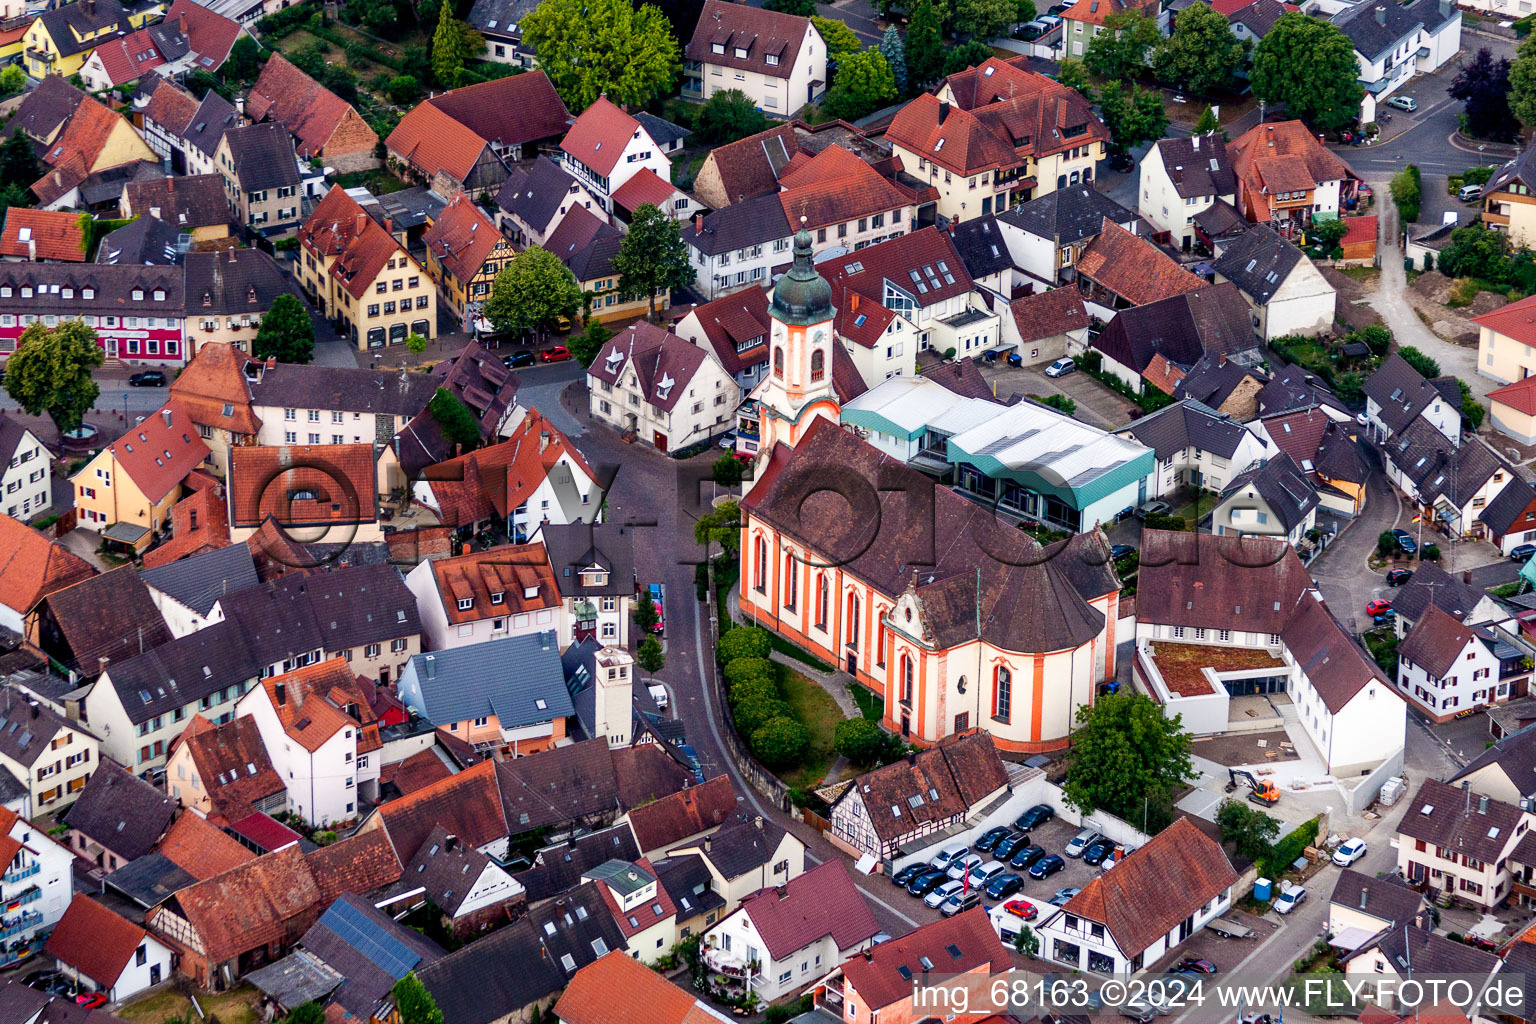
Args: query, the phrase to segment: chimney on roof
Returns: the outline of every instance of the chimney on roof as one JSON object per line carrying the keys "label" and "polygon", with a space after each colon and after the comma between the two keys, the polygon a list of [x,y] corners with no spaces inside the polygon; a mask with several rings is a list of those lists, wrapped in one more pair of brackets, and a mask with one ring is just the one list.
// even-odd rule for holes
{"label": "chimney on roof", "polygon": [[1462,576],[1463,583],[1470,585],[1472,581],[1471,578],[1471,570],[1464,570]]}
{"label": "chimney on roof", "polygon": [[29,701],[30,713],[31,718],[36,719],[40,716],[38,701]]}
{"label": "chimney on roof", "polygon": [[1479,799],[1478,813],[1481,815],[1486,815],[1490,798],[1486,795],[1482,795]]}
{"label": "chimney on roof", "polygon": [[83,6],[85,11],[88,15],[95,16],[96,8],[95,0],[83,0]]}
{"label": "chimney on roof", "polygon": [[703,847],[704,851],[706,854],[710,853],[712,845],[712,836],[706,836],[704,840]]}
{"label": "chimney on roof", "polygon": [[428,654],[423,657],[424,674],[429,679],[435,678],[435,656]]}
{"label": "chimney on roof", "polygon": [[393,218],[386,216],[384,220],[383,225],[387,233],[393,234]]}
{"label": "chimney on roof", "polygon": [[35,262],[37,259],[37,255],[36,242],[35,238],[29,236],[28,241],[28,251],[29,261]]}
{"label": "chimney on roof", "polygon": [[762,831],[764,822],[761,814],[754,817],[755,827]]}
{"label": "chimney on roof", "polygon": [[162,408],[161,414],[166,427],[169,428],[172,426],[172,411],[168,408]]}
{"label": "chimney on roof", "polygon": [[1192,148],[1194,152],[1198,152],[1200,147],[1200,135],[1194,135],[1191,137],[1192,143]]}
{"label": "chimney on roof", "polygon": [[237,114],[243,116],[245,111],[245,97],[241,95],[235,98],[235,103],[234,103]]}
{"label": "chimney on roof", "polygon": [[1368,887],[1362,887],[1360,897],[1359,905],[1361,909],[1365,909],[1367,905],[1368,893]]}
{"label": "chimney on roof", "polygon": [[777,897],[781,900],[787,898],[787,886],[780,885],[775,887]]}
{"label": "chimney on roof", "polygon": [[850,312],[856,312],[858,308],[860,299],[860,293],[853,291],[850,298]]}
{"label": "chimney on roof", "polygon": [[276,703],[281,706],[286,705],[286,684],[280,682],[275,684],[274,689]]}
{"label": "chimney on roof", "polygon": [[1449,0],[1440,0],[1438,7],[1439,14],[1441,18],[1448,18],[1450,13],[1451,5]]}
{"label": "chimney on roof", "polygon": [[540,442],[539,451],[542,455],[548,447],[551,439],[549,432],[545,431],[540,433]]}
{"label": "chimney on roof", "polygon": [[1374,16],[1377,24],[1381,26],[1385,26],[1386,16],[1386,9],[1384,5],[1377,5],[1374,9]]}
{"label": "chimney on roof", "polygon": [[450,851],[456,847],[458,841],[456,835],[451,834],[445,837],[444,846],[445,850]]}
{"label": "chimney on roof", "polygon": [[947,118],[950,108],[950,104],[946,101],[940,101],[938,111],[938,122],[941,126]]}
{"label": "chimney on roof", "polygon": [[150,216],[157,219],[162,219],[161,214],[161,208],[158,206],[151,206],[149,210]]}
{"label": "chimney on roof", "polygon": [[179,16],[178,27],[178,31],[184,36],[188,34],[187,20],[184,13]]}

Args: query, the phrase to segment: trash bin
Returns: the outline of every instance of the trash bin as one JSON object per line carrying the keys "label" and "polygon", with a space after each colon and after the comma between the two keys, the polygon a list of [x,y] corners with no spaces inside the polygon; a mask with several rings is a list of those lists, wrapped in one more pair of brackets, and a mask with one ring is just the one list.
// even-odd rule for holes
{"label": "trash bin", "polygon": [[1253,891],[1253,898],[1258,902],[1268,902],[1271,898],[1272,880],[1261,877],[1255,880]]}

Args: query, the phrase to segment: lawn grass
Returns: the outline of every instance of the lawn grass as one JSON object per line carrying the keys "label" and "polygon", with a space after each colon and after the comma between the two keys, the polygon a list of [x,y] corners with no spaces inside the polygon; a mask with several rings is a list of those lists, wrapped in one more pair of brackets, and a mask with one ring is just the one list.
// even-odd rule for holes
{"label": "lawn grass", "polygon": [[844,717],[833,697],[822,687],[793,669],[776,663],[780,689],[795,719],[808,729],[811,742],[801,766],[797,769],[783,774],[784,781],[794,787],[807,790],[825,784],[827,769],[836,755],[833,746],[836,725]]}
{"label": "lawn grass", "polygon": [[1492,596],[1499,598],[1508,598],[1519,594],[1523,585],[1521,581],[1517,580],[1509,583],[1503,584],[1488,588],[1487,592]]}
{"label": "lawn grass", "polygon": [[884,703],[883,698],[858,683],[848,683],[847,689],[850,695],[859,708],[864,719],[879,723],[883,718]]}
{"label": "lawn grass", "polygon": [[1344,267],[1334,269],[1341,274],[1354,280],[1364,283],[1374,283],[1379,279],[1380,271],[1374,267]]}
{"label": "lawn grass", "polygon": [[828,673],[835,671],[835,667],[809,653],[776,633],[771,633],[771,644],[773,649],[818,671]]}
{"label": "lawn grass", "polygon": [[369,170],[352,172],[335,176],[335,181],[338,186],[345,188],[365,186],[375,197],[403,190],[410,187],[408,183],[382,167]]}
{"label": "lawn grass", "polygon": [[[176,1018],[199,1019],[189,1000],[174,989],[166,989],[118,1010],[116,1015],[135,1024],[160,1024]],[[257,1006],[260,995],[251,985],[242,986],[219,994],[198,995],[198,1002],[206,1016],[216,1016],[222,1024],[256,1024],[258,1019]]]}

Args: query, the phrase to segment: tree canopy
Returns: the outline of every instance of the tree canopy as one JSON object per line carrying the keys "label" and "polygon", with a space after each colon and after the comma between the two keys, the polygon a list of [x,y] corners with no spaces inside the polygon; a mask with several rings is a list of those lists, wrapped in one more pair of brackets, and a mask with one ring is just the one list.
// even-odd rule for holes
{"label": "tree canopy", "polygon": [[1495,282],[1502,282],[1509,268],[1510,244],[1507,233],[1490,230],[1479,220],[1469,225],[1457,228],[1452,232],[1450,242],[1442,249],[1438,259],[1438,268],[1449,277],[1473,277]]}
{"label": "tree canopy", "polygon": [[480,426],[473,413],[459,398],[446,388],[439,387],[429,402],[428,411],[442,428],[447,439],[467,451],[481,441]]}
{"label": "tree canopy", "polygon": [[909,86],[914,90],[921,88],[938,77],[942,69],[945,56],[940,18],[932,0],[919,0],[913,9],[905,41]]}
{"label": "tree canopy", "polygon": [[276,297],[267,313],[263,315],[251,350],[258,359],[275,358],[281,362],[308,363],[313,358],[314,338],[313,325],[307,307],[293,294],[283,294]]}
{"label": "tree canopy", "polygon": [[989,39],[1005,33],[1018,16],[1018,0],[951,0],[948,28],[954,33],[971,36],[978,41]]}
{"label": "tree canopy", "polygon": [[767,0],[763,5],[764,9],[804,17],[812,17],[816,10],[815,0]]}
{"label": "tree canopy", "polygon": [[540,68],[545,71],[571,111],[585,110],[604,92],[613,103],[639,107],[670,90],[680,68],[680,48],[665,14],[651,3],[635,7],[626,0],[544,0],[521,20],[522,40],[538,54]]}
{"label": "tree canopy", "polygon": [[811,19],[826,45],[828,62],[834,69],[831,73],[831,80],[834,85],[836,81],[836,70],[846,58],[861,51],[864,47],[857,35],[845,22],[835,19],[817,16]]}
{"label": "tree canopy", "polygon": [[1450,96],[1464,103],[1465,130],[1472,136],[1500,142],[1510,142],[1518,136],[1520,124],[1511,108],[1511,62],[1508,58],[1494,59],[1488,47],[1479,49],[1472,61],[1464,65],[1447,90]]}
{"label": "tree canopy", "polygon": [[944,67],[944,75],[951,75],[979,65],[993,56],[991,47],[977,40],[972,40],[949,48],[946,52]]}
{"label": "tree canopy", "polygon": [[432,39],[432,68],[437,81],[445,87],[452,88],[460,84],[465,63],[483,52],[485,42],[474,30],[454,16],[452,4],[444,3],[440,6],[439,20]]}
{"label": "tree canopy", "polygon": [[430,993],[412,971],[397,981],[392,990],[401,1024],[444,1024],[444,1016]]}
{"label": "tree canopy", "polygon": [[1059,64],[1058,77],[1060,83],[1077,91],[1094,102],[1095,94],[1091,86],[1090,76],[1087,68],[1081,60],[1065,59]]}
{"label": "tree canopy", "polygon": [[1207,95],[1231,82],[1242,69],[1247,57],[1247,47],[1236,37],[1227,18],[1208,5],[1195,3],[1178,13],[1173,32],[1158,52],[1153,65],[1159,80],[1196,94]]}
{"label": "tree canopy", "polygon": [[1083,61],[1088,70],[1100,78],[1118,80],[1129,78],[1147,65],[1149,56],[1161,43],[1162,38],[1155,21],[1133,8],[1108,15],[1101,31],[1092,38],[1084,55]]}
{"label": "tree canopy", "polygon": [[883,36],[879,47],[880,51],[886,58],[891,68],[898,95],[905,95],[908,86],[907,69],[904,43],[895,26],[891,25]]}
{"label": "tree canopy", "polygon": [[706,546],[712,542],[719,543],[726,552],[733,552],[739,549],[740,539],[740,506],[734,499],[722,502],[711,511],[698,519],[695,523],[695,539],[698,544]]}
{"label": "tree canopy", "polygon": [[833,118],[852,121],[871,113],[897,97],[893,74],[884,56],[875,48],[847,56],[840,65],[835,82],[823,103],[823,112]]}
{"label": "tree canopy", "polygon": [[61,434],[80,427],[86,413],[93,407],[100,392],[91,372],[105,361],[95,331],[79,320],[66,320],[54,329],[37,320],[23,331],[16,351],[7,362],[4,388],[23,410],[32,415],[48,414]]}
{"label": "tree canopy", "polygon": [[582,302],[580,288],[571,273],[554,254],[540,247],[530,247],[517,254],[495,277],[489,299],[484,303],[482,312],[498,332],[538,329],[556,316],[573,314]]}
{"label": "tree canopy", "polygon": [[664,668],[666,659],[659,640],[654,633],[650,633],[642,640],[637,650],[636,657],[637,666],[649,677]]}
{"label": "tree canopy", "polygon": [[1217,813],[1217,821],[1223,842],[1233,842],[1237,854],[1252,861],[1257,861],[1266,854],[1279,834],[1280,822],[1257,807],[1235,799],[1227,799],[1222,802]]}
{"label": "tree canopy", "polygon": [[1168,128],[1168,121],[1160,93],[1153,90],[1143,90],[1133,83],[1127,92],[1118,80],[1105,85],[1099,92],[1100,117],[1111,135],[1111,145],[1123,153],[1142,143],[1162,138]]}
{"label": "tree canopy", "polygon": [[1352,43],[1334,24],[1293,10],[1282,16],[1256,47],[1250,80],[1254,93],[1269,104],[1285,103],[1289,112],[1318,130],[1337,130],[1357,121],[1365,91],[1358,81],[1359,70]]}
{"label": "tree canopy", "polygon": [[1137,824],[1156,807],[1165,812],[1173,789],[1196,775],[1191,758],[1191,742],[1179,716],[1169,719],[1159,705],[1144,695],[1123,691],[1080,706],[1063,794],[1069,802],[1084,814],[1100,809]]}
{"label": "tree canopy", "polygon": [[656,295],[658,291],[683,288],[692,285],[696,276],[687,245],[682,239],[680,225],[654,204],[642,203],[638,208],[612,262],[613,269],[619,276],[619,287],[625,295],[636,297],[645,296],[649,299],[649,317],[654,320],[656,315]]}
{"label": "tree canopy", "polygon": [[220,69],[220,73],[227,81],[246,82],[254,81],[260,71],[260,47],[250,35],[242,32],[237,38],[231,48],[229,56]]}
{"label": "tree canopy", "polygon": [[714,93],[697,111],[695,129],[703,140],[720,145],[730,143],[765,130],[768,126],[767,119],[744,92],[738,89],[724,89]]}

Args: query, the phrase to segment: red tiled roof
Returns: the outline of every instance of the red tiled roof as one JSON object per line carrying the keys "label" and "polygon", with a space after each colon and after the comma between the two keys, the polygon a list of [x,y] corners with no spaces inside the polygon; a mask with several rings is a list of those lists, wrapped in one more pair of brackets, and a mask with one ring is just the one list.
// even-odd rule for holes
{"label": "red tiled roof", "polygon": [[1531,376],[1489,392],[1488,397],[1493,403],[1505,405],[1518,412],[1528,415],[1536,415],[1536,376]]}
{"label": "red tiled roof", "polygon": [[[359,750],[364,747],[364,734],[370,731],[377,742],[377,727],[373,710],[365,695],[357,688],[355,676],[344,659],[336,657],[261,680],[261,684],[286,734],[312,754],[316,752],[340,730],[350,727],[356,729]],[[356,708],[355,714],[342,710],[349,704]]]}
{"label": "red tiled roof", "polygon": [[209,450],[202,440],[195,424],[177,399],[172,397],[157,411],[129,430],[110,445],[109,449],[121,472],[125,472],[149,501],[158,502],[180,483],[208,457]]}
{"label": "red tiled roof", "polygon": [[956,106],[971,112],[999,138],[1011,145],[1019,156],[1038,157],[1095,142],[1109,142],[1108,132],[1085,98],[1074,90],[1020,65],[1029,58],[1004,61],[994,57],[975,67],[949,76],[944,85]]}
{"label": "red tiled roof", "polygon": [[85,173],[105,168],[97,167],[97,161],[110,136],[120,122],[125,123],[121,115],[94,99],[87,96],[70,117],[64,128],[43,155],[43,162],[51,166],[58,166],[78,156],[83,163]]}
{"label": "red tiled roof", "polygon": [[848,986],[861,1004],[874,1012],[912,996],[912,982],[902,975],[899,969],[905,967],[912,973],[918,973],[921,958],[925,957],[946,974],[972,972],[986,965],[989,974],[1001,974],[1013,970],[1012,959],[993,928],[985,910],[977,908],[947,919],[930,923],[875,947],[867,957],[856,956],[843,963],[843,972]]}
{"label": "red tiled roof", "polygon": [[1009,306],[1022,341],[1028,342],[1047,338],[1090,327],[1090,320],[1080,292],[1073,287],[1059,287],[1047,291],[1015,299]]}
{"label": "red tiled roof", "polygon": [[316,446],[238,446],[231,449],[229,475],[231,522],[235,528],[257,528],[269,515],[285,526],[373,522],[377,516],[377,487],[373,445],[365,443]]}
{"label": "red tiled roof", "polygon": [[721,824],[736,810],[737,796],[728,775],[720,775],[704,783],[630,810],[629,823],[641,851],[658,850]]}
{"label": "red tiled roof", "polygon": [[423,245],[454,278],[467,288],[469,283],[481,270],[489,256],[503,239],[496,227],[474,203],[461,191],[442,211],[423,236]]}
{"label": "red tiled roof", "polygon": [[871,349],[881,342],[885,331],[897,317],[897,313],[872,300],[867,300],[858,292],[852,289],[845,289],[839,299],[834,322],[834,330],[838,335],[867,349]]}
{"label": "red tiled roof", "polygon": [[402,761],[382,768],[380,783],[392,782],[402,795],[408,795],[427,786],[450,777],[454,772],[433,749],[428,748]]}
{"label": "red tiled roof", "polygon": [[86,261],[86,237],[81,223],[83,215],[77,212],[50,211],[14,206],[6,210],[3,232],[0,236],[0,255],[28,259],[35,250],[35,259],[80,262]]}
{"label": "red tiled roof", "polygon": [[1172,395],[1185,376],[1185,371],[1169,361],[1161,352],[1156,352],[1142,375],[1146,380],[1165,394]]}
{"label": "red tiled roof", "polygon": [[422,103],[436,108],[462,124],[482,139],[508,146],[520,145],[565,134],[572,118],[544,71],[536,71],[476,84],[442,93]]}
{"label": "red tiled roof", "polygon": [[185,132],[192,123],[199,106],[197,99],[175,84],[162,79],[155,89],[141,114],[146,123],[152,121],[178,136]]}
{"label": "red tiled roof", "polygon": [[1204,287],[1206,282],[1185,270],[1171,258],[1146,241],[1106,219],[1101,232],[1083,252],[1078,261],[1078,272],[1135,305],[1142,305]]}
{"label": "red tiled roof", "polygon": [[[1357,177],[1348,165],[1324,147],[1301,121],[1260,123],[1227,146],[1234,170],[1242,186],[1244,213],[1251,219],[1268,220],[1269,204],[1265,194],[1266,182],[1272,175],[1276,181],[1296,178],[1295,168],[1285,172],[1275,165],[1259,166],[1269,160],[1287,157],[1299,158],[1305,166],[1307,181],[1299,187],[1303,190],[1313,188],[1320,183]],[[1278,190],[1271,185],[1270,192]]]}
{"label": "red tiled roof", "polygon": [[1078,21],[1102,26],[1108,17],[1129,9],[1141,9],[1144,5],[1124,3],[1119,0],[1079,0],[1061,16],[1066,21]]}
{"label": "red tiled roof", "polygon": [[[170,393],[179,399],[194,422],[243,434],[256,434],[260,429],[260,420],[254,415],[250,388],[243,371],[247,356],[229,343],[203,343],[194,357],[170,385]],[[223,412],[227,405],[230,413]]]}
{"label": "red tiled roof", "polygon": [[[561,601],[554,573],[542,543],[501,545],[484,550],[431,561],[433,577],[449,625],[560,606]],[[460,601],[472,601],[470,609],[460,609]],[[532,597],[525,596],[528,590],[536,591]]]}
{"label": "red tiled roof", "polygon": [[773,959],[782,959],[829,935],[839,950],[849,949],[878,933],[880,929],[842,860],[834,859],[818,865],[782,886],[764,888],[743,897],[738,911],[747,915]]}
{"label": "red tiled roof", "polygon": [[616,949],[577,971],[553,1008],[554,1015],[565,1024],[683,1024],[696,1007],[694,997],[649,968]]}
{"label": "red tiled roof", "polygon": [[604,95],[579,115],[561,143],[561,149],[596,172],[605,176],[610,175],[635,131],[642,130],[639,122],[610,101]]}
{"label": "red tiled roof", "polygon": [[[996,135],[973,114],[957,107],[949,107],[932,94],[924,93],[903,107],[896,115],[886,132],[886,138],[950,171],[967,176],[986,170],[1017,167],[1021,162],[1013,146]],[[909,173],[920,173],[914,168],[908,168]]]}
{"label": "red tiled roof", "polygon": [[[771,326],[767,311],[769,298],[767,289],[752,287],[722,297],[695,309],[693,313],[717,357],[727,371],[736,374],[766,361],[768,357],[767,337]],[[760,342],[747,349],[738,349],[739,345],[754,341]]]}
{"label": "red tiled roof", "polygon": [[[810,18],[719,0],[707,0],[686,50],[687,59],[771,77],[788,79],[793,74],[807,31],[813,27]],[[713,52],[714,45],[722,45],[723,53]],[[771,65],[766,58],[772,54],[778,61]],[[747,51],[745,58],[736,54],[737,48]]]}
{"label": "red tiled roof", "polygon": [[672,197],[678,189],[647,167],[640,170],[614,192],[612,196],[614,203],[626,210],[635,211],[641,204],[648,203],[659,207],[664,211],[669,211]]}
{"label": "red tiled roof", "polygon": [[397,256],[410,258],[396,239],[362,209],[342,188],[332,187],[315,207],[298,232],[301,244],[323,257],[336,256],[329,272],[354,298],[361,299],[372,289],[375,279],[389,261]]}
{"label": "red tiled roof", "polygon": [[467,525],[494,515],[503,518],[533,492],[563,456],[568,456],[583,473],[595,480],[595,474],[569,440],[537,411],[530,409],[508,440],[428,468],[422,476],[437,504],[441,522],[448,525]]}
{"label": "red tiled roof", "polygon": [[[658,883],[655,896],[650,900],[626,909],[621,908],[608,885],[599,880],[598,885],[600,893],[621,932],[628,940],[660,921],[676,917],[676,907],[665,887]],[[656,870],[649,860],[642,857],[633,863],[650,875],[652,879],[657,878]]]}
{"label": "red tiled roof", "polygon": [[0,515],[0,603],[24,615],[32,610],[42,598],[55,591],[97,574],[96,569],[63,546],[9,516]]}
{"label": "red tiled roof", "polygon": [[461,183],[465,181],[487,146],[487,142],[464,125],[434,105],[424,102],[416,105],[403,117],[386,141],[387,149],[415,168],[430,176],[442,170]]}
{"label": "red tiled roof", "polygon": [[255,855],[244,846],[195,812],[187,811],[181,814],[167,831],[158,848],[158,852],[196,879],[206,879],[253,860]]}
{"label": "red tiled roof", "polygon": [[1536,295],[1509,304],[1474,319],[1474,323],[1488,328],[1500,335],[1529,346],[1536,345]]}
{"label": "red tiled roof", "polygon": [[379,828],[351,836],[307,854],[305,858],[320,890],[322,904],[327,905],[344,893],[367,894],[393,884],[401,878],[402,865],[387,833]]}
{"label": "red tiled roof", "polygon": [[507,836],[509,832],[498,786],[495,762],[487,760],[450,777],[378,806],[378,816],[396,851],[409,851],[413,857],[434,827],[441,825],[476,849]]}
{"label": "red tiled roof", "polygon": [[285,790],[285,784],[273,767],[254,717],[242,715],[220,726],[215,726],[201,715],[194,715],[172,746],[185,745],[196,769],[200,783],[210,799],[213,811],[229,820],[239,819],[253,812],[254,802]]}
{"label": "red tiled roof", "polygon": [[[166,23],[173,24],[187,37],[191,50],[199,55],[199,66],[215,71],[227,58],[240,32],[239,23],[191,0],[175,0],[164,18]],[[201,58],[212,59],[212,65],[205,64]]]}
{"label": "red tiled roof", "polygon": [[145,929],[125,919],[83,893],[77,893],[47,940],[45,952],[86,977],[103,989],[114,986],[146,935]]}
{"label": "red tiled roof", "polygon": [[903,207],[909,204],[908,198],[864,161],[840,146],[831,145],[798,169],[782,177],[780,201],[792,227],[799,227],[803,216],[807,227],[813,230],[867,215]]}
{"label": "red tiled roof", "polygon": [[303,837],[297,832],[263,812],[255,812],[229,821],[227,827],[232,831],[255,844],[258,848],[268,851],[273,851],[300,842]]}
{"label": "red tiled roof", "polygon": [[149,551],[141,559],[142,568],[153,569],[190,555],[227,546],[231,543],[228,525],[227,506],[222,486],[195,486],[203,476],[200,470],[188,476],[187,483],[194,491],[171,508],[172,538]]}
{"label": "red tiled roof", "polygon": [[280,53],[273,53],[264,66],[260,76],[251,89],[247,101],[247,113],[256,121],[271,119],[283,125],[297,140],[299,153],[305,157],[371,151],[378,138],[353,107],[289,62]]}
{"label": "red tiled roof", "polygon": [[1378,222],[1375,216],[1345,218],[1346,232],[1340,242],[1341,247],[1364,242],[1376,243],[1378,237]]}
{"label": "red tiled roof", "polygon": [[95,51],[111,84],[118,85],[137,80],[143,73],[166,63],[166,58],[147,27],[124,36],[112,39],[97,47]]}
{"label": "red tiled roof", "polygon": [[284,945],[297,939],[318,912],[322,894],[297,845],[259,857],[179,891],[165,904],[150,913],[147,922],[158,930],[158,913],[177,912],[191,925],[210,963],[220,963],[255,949]]}
{"label": "red tiled roof", "polygon": [[[973,291],[974,284],[949,234],[933,226],[888,240],[836,259],[829,259],[820,265],[820,272],[831,284],[835,301],[841,303],[844,290],[859,291],[867,302],[881,304],[885,279],[897,282],[914,293],[919,303],[926,306]],[[913,271],[923,280],[925,290],[919,292],[910,280]]]}
{"label": "red tiled roof", "polygon": [[794,161],[803,155],[809,160],[809,155],[800,150],[795,125],[782,124],[757,134],[716,148],[706,156],[705,169],[712,165],[718,174],[722,195],[730,202],[738,202],[779,191],[774,159],[788,159],[786,167],[776,169],[780,174],[795,166]]}

